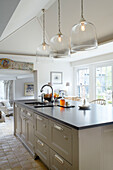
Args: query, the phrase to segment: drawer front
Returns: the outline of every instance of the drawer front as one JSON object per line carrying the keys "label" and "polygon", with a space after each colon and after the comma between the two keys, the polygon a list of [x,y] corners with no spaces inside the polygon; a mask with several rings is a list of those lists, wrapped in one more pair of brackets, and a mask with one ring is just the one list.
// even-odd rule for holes
{"label": "drawer front", "polygon": [[49,140],[49,133],[48,122],[49,124],[48,119],[45,118],[39,115],[35,115],[35,135],[39,137],[41,140],[46,141],[47,144]]}
{"label": "drawer front", "polygon": [[71,163],[72,163],[72,131],[71,129],[61,125],[62,124],[55,123],[57,122],[50,121],[49,124],[50,122],[49,126],[50,124],[49,128],[50,134],[50,145],[54,151],[55,150],[58,153],[68,161]]}
{"label": "drawer front", "polygon": [[37,137],[35,135],[35,152],[45,164],[49,167],[49,147],[41,140]]}
{"label": "drawer front", "polygon": [[50,152],[50,169],[53,170],[72,170],[72,166],[66,161],[58,154],[54,151],[51,149]]}
{"label": "drawer front", "polygon": [[26,109],[24,108],[20,108],[21,114],[24,116],[26,116]]}
{"label": "drawer front", "polygon": [[32,112],[28,110],[26,110],[26,116],[28,119],[33,120],[33,112]]}

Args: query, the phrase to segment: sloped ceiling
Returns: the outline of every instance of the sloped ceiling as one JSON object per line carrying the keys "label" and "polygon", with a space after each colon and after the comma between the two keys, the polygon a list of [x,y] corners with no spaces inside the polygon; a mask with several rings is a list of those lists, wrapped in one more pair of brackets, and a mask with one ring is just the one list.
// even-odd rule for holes
{"label": "sloped ceiling", "polygon": [[21,0],[1,0],[0,3],[0,36],[1,36],[4,30],[12,16],[12,15],[14,12],[17,6],[20,1]]}
{"label": "sloped ceiling", "polygon": [[[46,17],[46,30],[47,40],[49,41],[52,36],[56,34],[57,34],[58,30],[57,23],[58,25],[57,18],[57,0],[56,2],[52,0],[21,0],[16,10],[7,27],[2,36],[2,40],[0,43],[0,52],[3,53],[3,52],[10,53],[30,54],[35,55],[37,46],[42,42],[42,29],[41,24],[42,18],[39,17],[39,13],[40,13],[42,7],[46,7],[47,8]],[[101,43],[105,43],[105,42],[113,40],[113,21],[112,23],[113,15],[113,0],[93,0],[95,1],[88,0],[84,0],[84,16],[86,20],[91,22],[95,25],[97,33],[98,42]],[[61,0],[61,27],[62,33],[63,33],[69,37],[71,33],[71,29],[73,25],[79,22],[80,18],[80,0]],[[40,4],[38,10],[37,7],[38,3]],[[38,19],[33,17],[37,16],[38,15]],[[47,7],[49,3],[49,10]],[[28,12],[23,12],[26,11]]]}
{"label": "sloped ceiling", "polygon": [[[0,5],[2,9],[1,14],[3,22],[6,15],[7,17],[11,14],[10,13],[14,12],[9,22],[8,22],[6,27],[2,35],[0,40],[2,40],[6,37],[10,35],[22,26],[28,22],[36,16],[38,16],[40,13],[42,8],[46,7],[47,8],[53,3],[54,3],[55,0],[1,0],[0,3]],[[20,1],[20,2],[17,7],[16,9],[16,6],[18,1]],[[1,24],[0,22],[0,26],[1,28]],[[14,10],[15,8],[15,12]]]}

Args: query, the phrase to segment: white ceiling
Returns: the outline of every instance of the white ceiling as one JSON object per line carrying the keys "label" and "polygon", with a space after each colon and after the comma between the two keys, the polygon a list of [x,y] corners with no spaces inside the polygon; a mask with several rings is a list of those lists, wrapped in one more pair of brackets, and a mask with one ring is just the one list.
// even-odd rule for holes
{"label": "white ceiling", "polygon": [[[57,27],[57,1],[53,0],[21,0],[18,6],[12,16],[10,20],[1,37],[0,48],[0,53],[11,53],[35,55],[37,46],[42,42],[42,27],[40,22],[42,18],[40,18],[40,15],[41,9],[46,7],[47,10],[46,15],[46,36],[48,40],[49,41],[52,36],[57,33],[58,28]],[[94,24],[96,28],[98,41],[100,43],[104,43],[108,41],[112,41],[113,39],[113,21],[112,23],[113,15],[113,0],[93,0],[95,1],[88,0],[84,0],[84,16],[86,19]],[[79,22],[80,18],[80,0],[61,0],[61,29],[63,33],[69,37],[70,37],[71,29],[73,25]],[[34,17],[38,16],[38,20]],[[2,15],[3,16],[2,20],[4,20],[4,16]],[[1,2],[0,0],[0,4],[1,6]],[[0,26],[1,28],[1,23]]]}

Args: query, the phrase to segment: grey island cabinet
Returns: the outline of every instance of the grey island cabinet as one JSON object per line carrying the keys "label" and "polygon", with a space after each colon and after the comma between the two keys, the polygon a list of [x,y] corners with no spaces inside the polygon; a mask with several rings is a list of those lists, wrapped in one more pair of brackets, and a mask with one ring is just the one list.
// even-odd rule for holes
{"label": "grey island cabinet", "polygon": [[34,158],[38,156],[50,170],[113,170],[113,111],[112,107],[103,106],[99,106],[92,103],[90,110],[83,111],[78,109],[78,104],[79,103],[75,102],[75,108],[62,109],[58,106],[50,107],[42,107],[36,108],[32,105],[25,104],[27,101],[15,101],[14,106],[14,133],[21,141],[29,151],[30,151]]}

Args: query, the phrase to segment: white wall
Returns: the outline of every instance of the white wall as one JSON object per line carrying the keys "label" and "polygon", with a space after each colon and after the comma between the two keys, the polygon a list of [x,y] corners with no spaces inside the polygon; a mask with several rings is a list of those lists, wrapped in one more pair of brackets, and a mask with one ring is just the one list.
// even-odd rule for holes
{"label": "white wall", "polygon": [[[73,68],[70,64],[69,61],[65,61],[65,59],[61,59],[41,58],[37,58],[34,56],[15,55],[2,55],[4,54],[0,55],[0,58],[9,58],[15,61],[28,62],[32,62],[34,65],[34,70],[37,70],[38,72],[38,94],[40,94],[40,88],[45,84],[49,82],[50,82],[50,72],[62,72],[63,74],[63,84],[59,85],[53,85],[54,90],[55,89],[66,90],[66,82],[70,82],[70,85],[68,89],[68,95],[73,95]],[[15,89],[17,94],[15,96],[16,99],[21,98],[21,99],[25,98],[24,93],[24,91],[22,87],[22,82],[24,85],[24,79],[20,79],[22,80],[16,80],[16,89]],[[19,88],[21,92],[19,94],[18,90]],[[14,70],[13,72],[12,70],[12,76],[13,74]],[[31,73],[32,72],[28,73],[31,74]],[[29,83],[29,78],[28,81]],[[20,83],[20,87],[19,85]]]}
{"label": "white wall", "polygon": [[53,89],[56,90],[54,89],[66,90],[66,82],[70,82],[70,85],[68,89],[68,95],[73,95],[72,90],[73,92],[73,69],[70,64],[71,63],[57,60],[45,60],[47,59],[40,61],[37,62],[38,78],[38,94],[40,94],[40,90],[43,85],[48,83],[49,81],[50,83],[50,72],[62,72],[63,74],[63,84],[53,84]]}
{"label": "white wall", "polygon": [[15,100],[16,100],[20,99],[18,100],[25,99],[32,99],[35,97],[33,96],[25,96],[24,93],[24,83],[33,83],[34,82],[34,78],[30,78],[32,77],[28,78],[20,79],[15,80]]}

